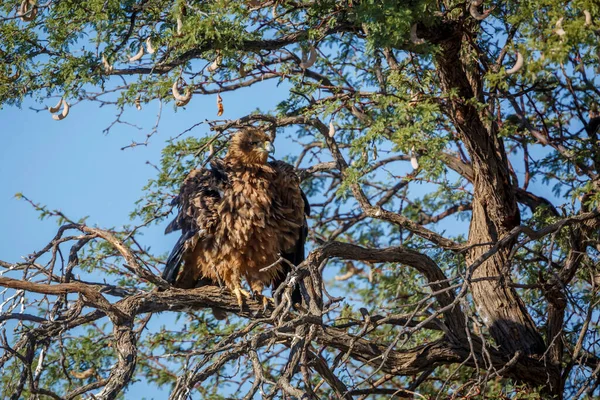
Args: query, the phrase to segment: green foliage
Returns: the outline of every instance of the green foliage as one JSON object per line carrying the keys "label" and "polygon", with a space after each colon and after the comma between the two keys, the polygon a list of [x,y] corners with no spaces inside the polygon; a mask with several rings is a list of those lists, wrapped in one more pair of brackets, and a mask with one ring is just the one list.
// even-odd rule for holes
{"label": "green foliage", "polygon": [[[600,99],[595,71],[599,64],[598,26],[600,6],[592,0],[499,2],[481,5],[494,16],[476,22],[464,1],[280,1],[271,3],[227,0],[201,1],[62,0],[47,3],[32,22],[19,19],[13,1],[1,1],[0,42],[0,106],[20,106],[26,98],[47,105],[51,97],[62,97],[76,107],[78,102],[88,101],[115,108],[119,117],[134,105],[160,101],[183,113],[171,94],[173,83],[182,80],[194,93],[194,98],[250,88],[258,96],[260,81],[274,79],[278,84],[278,105],[230,120],[197,121],[207,128],[199,136],[190,128],[165,142],[155,176],[143,187],[144,195],[132,206],[131,225],[110,230],[148,271],[160,272],[165,254],[154,254],[139,241],[147,225],[161,224],[173,210],[172,201],[189,170],[208,166],[211,144],[216,158],[226,153],[228,133],[249,123],[291,137],[301,151],[291,150],[286,159],[305,168],[344,157],[347,168],[341,163],[306,177],[302,186],[313,204],[310,247],[334,240],[370,248],[405,247],[431,258],[454,286],[466,281],[468,250],[446,251],[402,224],[366,216],[354,196],[358,187],[371,203],[465,246],[473,233],[467,231],[478,181],[490,171],[474,170],[474,150],[491,145],[510,171],[510,179],[494,182],[498,192],[517,197],[530,192],[550,200],[533,205],[519,198],[521,224],[537,230],[600,205],[598,133],[590,132],[588,124]],[[364,327],[364,309],[371,315],[401,315],[419,324],[439,307],[422,272],[402,263],[330,260],[325,269],[326,287],[342,299],[324,318],[356,335]],[[214,360],[210,350],[247,325],[233,317],[227,324],[215,320],[209,312],[178,313],[176,322],[147,333],[143,316],[138,318],[140,355],[135,377],[159,387],[171,387],[195,359]],[[570,227],[534,240],[522,240],[511,254],[506,278],[522,285],[517,292],[543,336],[548,322],[546,284],[558,275],[556,266],[565,263],[574,244]],[[48,350],[41,382],[60,393],[108,376],[115,357],[109,325],[83,324],[75,336]],[[489,398],[536,399],[546,395],[538,388],[495,377],[483,382],[487,372],[462,365],[438,365],[418,388],[422,396],[473,395],[478,390]],[[92,239],[77,253],[76,273],[130,293],[156,289],[123,267],[124,258],[109,242]],[[566,353],[577,343],[585,312],[598,295],[593,282],[598,253],[590,249],[583,268],[573,275],[565,312],[574,315],[563,331]],[[444,336],[444,331],[427,328],[416,331],[391,323],[364,334],[375,343],[391,343],[396,351],[434,342]],[[218,391],[228,382],[242,383],[227,389],[243,398],[253,368],[246,356],[238,358],[238,375],[232,374],[232,363],[221,368],[193,393],[203,398],[226,398]],[[464,88],[447,83],[439,71],[442,54],[449,54],[448,39],[439,33],[461,35],[455,68],[466,76]],[[267,379],[276,381],[289,354],[275,340],[259,353]],[[348,359],[337,371],[345,382],[373,381],[386,375],[381,371]],[[15,197],[31,204],[41,219],[55,218],[58,224],[85,223],[85,217],[77,221],[17,193]],[[470,293],[459,302],[473,331],[482,324]],[[5,366],[0,381],[5,388],[16,388],[20,367],[16,361]],[[490,139],[465,141],[464,128],[479,122]],[[98,374],[79,383],[64,371],[85,371],[93,367]],[[147,38],[157,51],[135,62],[128,61],[142,46],[147,50]],[[578,372],[567,378],[565,393],[572,394],[583,381]],[[330,361],[345,358],[331,349],[318,349]],[[523,68],[510,74],[519,52],[526,59]],[[398,376],[392,384],[409,388],[412,378]],[[37,314],[44,316],[43,301],[31,300]],[[316,63],[306,68],[306,56],[316,50]],[[248,336],[266,331],[262,324],[247,331]],[[332,138],[321,128],[331,123],[336,128]],[[590,248],[598,241],[592,231],[585,239]],[[484,328],[480,336],[491,342],[493,336]],[[17,331],[18,335],[32,328],[25,323]],[[410,29],[425,41],[417,44]],[[583,344],[594,347],[589,335]],[[56,308],[66,312],[66,301]],[[586,22],[584,10],[594,17]],[[235,334],[231,345],[242,341]]]}

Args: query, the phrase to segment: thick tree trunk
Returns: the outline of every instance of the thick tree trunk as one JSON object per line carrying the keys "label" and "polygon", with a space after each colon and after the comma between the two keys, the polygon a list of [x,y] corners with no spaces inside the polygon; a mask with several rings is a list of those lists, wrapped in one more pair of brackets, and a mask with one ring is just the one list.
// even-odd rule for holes
{"label": "thick tree trunk", "polygon": [[[469,233],[469,245],[474,246],[466,255],[467,263],[471,264],[491,248],[490,243],[494,243],[520,223],[519,209],[511,185],[507,159],[503,144],[497,133],[494,124],[489,128],[485,126],[474,102],[481,97],[481,74],[473,73],[477,66],[468,66],[461,56],[462,37],[460,32],[456,31],[440,42],[441,50],[436,59],[445,94],[458,93],[451,100],[449,113],[455,125],[458,134],[468,150],[474,173],[474,193],[472,217]],[[479,313],[494,339],[501,348],[511,354],[519,351],[524,354],[540,354],[544,352],[545,345],[525,307],[513,288],[506,285],[509,269],[508,258],[511,248],[510,244],[496,253],[474,271],[473,279],[492,278],[489,280],[479,281],[472,284],[473,299]]]}

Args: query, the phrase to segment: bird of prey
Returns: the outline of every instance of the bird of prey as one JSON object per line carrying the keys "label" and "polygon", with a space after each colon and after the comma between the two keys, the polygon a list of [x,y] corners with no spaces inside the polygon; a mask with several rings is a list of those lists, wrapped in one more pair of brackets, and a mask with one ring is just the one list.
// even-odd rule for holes
{"label": "bird of prey", "polygon": [[[178,288],[191,288],[204,285],[224,285],[234,294],[240,307],[243,308],[243,298],[254,296],[261,298],[265,307],[269,300],[261,294],[265,286],[273,286],[273,291],[284,281],[291,268],[290,264],[297,265],[305,259],[304,247],[307,234],[306,218],[310,211],[307,199],[299,186],[300,181],[292,166],[282,161],[267,161],[268,156],[273,150],[270,137],[262,131],[254,128],[248,128],[233,134],[226,157],[211,161],[211,168],[195,169],[186,177],[174,202],[179,208],[178,216],[167,227],[165,233],[181,229],[181,235],[167,260],[163,278]],[[291,298],[294,303],[301,302],[300,291],[296,287]],[[243,289],[244,280],[248,285],[252,294]]]}

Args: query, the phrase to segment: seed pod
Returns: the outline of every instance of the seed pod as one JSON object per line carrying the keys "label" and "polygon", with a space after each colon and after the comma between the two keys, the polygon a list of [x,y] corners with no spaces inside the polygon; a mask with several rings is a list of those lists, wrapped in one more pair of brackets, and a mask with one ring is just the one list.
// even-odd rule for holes
{"label": "seed pod", "polygon": [[144,54],[144,49],[142,45],[140,45],[140,47],[137,53],[133,56],[129,58],[129,62],[133,62],[137,61],[142,58],[142,57]]}
{"label": "seed pod", "polygon": [[103,67],[105,72],[109,74],[113,71],[113,67],[107,60],[103,54],[102,57],[102,61]]}
{"label": "seed pod", "polygon": [[331,138],[333,138],[335,134],[335,128],[333,122],[334,121],[330,121],[329,126],[328,136]]}
{"label": "seed pod", "polygon": [[517,72],[521,69],[524,64],[524,58],[519,51],[516,54],[517,59],[516,62],[513,67],[507,70],[506,71],[507,74],[513,74]]}
{"label": "seed pod", "polygon": [[148,54],[154,54],[155,52],[155,50],[152,45],[151,41],[151,37],[148,37],[145,42],[146,46],[146,50]]}
{"label": "seed pod", "polygon": [[276,1],[272,9],[272,16],[274,20],[280,23],[286,23],[286,21],[285,20],[278,17],[277,10],[276,11],[277,5],[278,5]]}
{"label": "seed pod", "polygon": [[222,56],[220,55],[218,55],[216,59],[207,67],[207,71],[208,71],[211,73],[215,72],[220,66],[222,61]]}
{"label": "seed pod", "polygon": [[482,13],[480,13],[478,8],[483,4],[483,0],[472,0],[472,1],[469,7],[469,11],[472,17],[479,21],[483,20],[488,17],[493,10],[493,8],[491,8],[487,10]]}
{"label": "seed pod", "polygon": [[245,69],[245,64],[241,62],[238,71],[239,75],[241,78],[245,77],[247,73]]}
{"label": "seed pod", "polygon": [[19,69],[16,69],[14,74],[11,76],[7,76],[6,79],[13,82],[17,80],[20,77],[21,73]]}
{"label": "seed pod", "polygon": [[183,27],[183,23],[180,17],[178,17],[177,20],[177,36],[181,36],[182,34]]}
{"label": "seed pod", "polygon": [[591,14],[588,10],[584,10],[583,12],[585,17],[585,22],[584,26],[587,27],[591,26],[592,22],[592,18]]}
{"label": "seed pod", "polygon": [[84,371],[80,372],[75,371],[71,371],[71,375],[77,379],[86,379],[92,376],[95,372],[94,366]]}
{"label": "seed pod", "polygon": [[559,18],[555,25],[555,33],[560,36],[564,36],[566,33],[562,27],[562,22],[564,19],[564,17],[560,17],[562,18]]}
{"label": "seed pod", "polygon": [[62,113],[58,114],[53,114],[52,117],[55,120],[59,121],[65,118],[69,113],[70,108],[69,104],[65,101],[62,101],[63,105],[63,109]]}
{"label": "seed pod", "polygon": [[172,88],[172,92],[174,97],[177,102],[185,102],[185,105],[191,99],[192,95],[192,90],[189,90],[189,87],[187,87],[184,95],[181,95],[178,89],[178,80],[176,80],[173,85]]}
{"label": "seed pod", "polygon": [[222,103],[222,99],[220,95],[221,94],[217,94],[217,107],[218,109],[217,116],[221,116],[222,115],[224,111],[224,107]]}
{"label": "seed pod", "polygon": [[140,96],[137,96],[134,103],[135,103],[136,108],[137,110],[141,110],[142,109]]}
{"label": "seed pod", "polygon": [[34,20],[37,15],[38,11],[38,7],[35,0],[23,0],[19,8],[19,15],[22,21],[29,22]]}
{"label": "seed pod", "polygon": [[302,56],[302,60],[300,64],[299,64],[302,69],[307,69],[311,67],[315,63],[317,58],[317,54],[316,50],[312,45],[310,49],[308,56],[303,50]]}
{"label": "seed pod", "polygon": [[187,100],[177,101],[175,103],[177,107],[181,107],[186,105],[190,102],[191,98],[191,95]]}
{"label": "seed pod", "polygon": [[54,107],[48,107],[48,111],[51,113],[55,113],[59,111],[60,108],[63,103],[63,100],[62,97]]}
{"label": "seed pod", "polygon": [[369,118],[367,114],[366,114],[360,110],[354,105],[352,105],[351,108],[351,112],[356,118],[365,123],[369,122]]}
{"label": "seed pod", "polygon": [[420,45],[425,43],[425,40],[417,36],[417,24],[413,24],[411,27],[410,34],[410,39],[413,44]]}
{"label": "seed pod", "polygon": [[414,145],[411,149],[410,153],[411,157],[410,159],[411,165],[415,170],[419,168],[419,165],[418,160],[416,155]]}

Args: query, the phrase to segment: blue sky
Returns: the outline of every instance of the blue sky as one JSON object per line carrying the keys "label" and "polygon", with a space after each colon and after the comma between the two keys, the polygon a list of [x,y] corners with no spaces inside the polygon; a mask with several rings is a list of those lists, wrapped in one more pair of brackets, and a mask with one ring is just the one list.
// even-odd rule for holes
{"label": "blue sky", "polygon": [[[129,214],[134,208],[134,202],[143,196],[142,188],[156,172],[146,161],[159,165],[161,151],[166,141],[199,121],[216,118],[216,97],[195,96],[185,109],[174,110],[171,103],[163,105],[159,131],[151,138],[148,146],[139,146],[132,149],[120,150],[134,140],[142,142],[155,123],[159,105],[158,100],[143,106],[142,112],[133,108],[125,113],[123,119],[140,126],[141,130],[128,125],[116,125],[107,136],[103,131],[114,120],[115,108],[100,108],[94,103],[81,103],[73,106],[68,117],[61,121],[54,121],[48,111],[37,112],[29,108],[41,108],[42,104],[26,101],[21,108],[6,107],[0,111],[0,125],[4,128],[0,136],[0,222],[3,228],[0,232],[0,260],[14,262],[27,255],[44,247],[56,233],[57,225],[54,219],[40,220],[36,211],[27,202],[14,198],[16,193],[21,192],[33,201],[61,211],[74,220],[88,215],[87,224],[107,228],[130,224]],[[237,118],[247,114],[259,107],[266,110],[274,108],[279,98],[288,92],[283,88],[275,89],[276,81],[266,81],[254,88],[222,94],[225,109],[224,118]],[[163,236],[163,226],[149,228],[144,232],[143,244],[151,246],[154,253],[168,252],[177,239],[177,235]],[[168,398],[168,392],[140,382],[133,385],[126,394],[126,398]],[[289,144],[281,134],[275,143],[278,157],[289,153]],[[200,125],[190,133],[199,136],[208,134],[208,125]],[[155,318],[150,328],[157,328],[171,318],[161,314],[161,319]],[[49,99],[44,105],[54,105],[57,99]]]}
{"label": "blue sky", "polygon": [[[155,123],[159,105],[157,101],[144,105],[142,112],[131,108],[124,114],[123,119],[141,127],[140,129],[127,125],[115,125],[108,135],[102,132],[114,119],[116,109],[108,107],[100,108],[94,103],[74,104],[69,116],[61,121],[54,121],[47,111],[36,112],[29,107],[41,108],[42,104],[26,101],[21,108],[9,107],[0,110],[0,123],[4,130],[0,136],[0,221],[4,229],[0,230],[0,260],[11,262],[40,249],[50,241],[56,232],[57,225],[54,219],[39,221],[37,212],[26,202],[15,198],[15,193],[21,192],[35,202],[47,205],[51,209],[59,209],[74,220],[88,215],[87,224],[107,228],[130,224],[129,214],[134,208],[134,202],[143,196],[142,188],[156,172],[147,162],[158,165],[165,141],[200,121],[216,118],[216,97],[196,95],[185,109],[174,110],[171,103],[164,105],[159,130],[149,141],[149,145],[124,150],[120,149],[134,141],[142,141]],[[258,108],[271,110],[287,93],[287,87],[276,87],[276,81],[267,81],[253,88],[222,94],[225,110],[224,118],[239,118]],[[143,236],[143,245],[151,246],[154,253],[167,253],[177,239],[176,235],[164,236],[161,226],[148,229]],[[126,394],[127,398],[166,398],[168,394],[141,382],[134,385]],[[293,153],[293,145],[280,133],[276,142],[277,158]],[[549,189],[539,182],[535,182],[530,189],[536,194],[551,197]],[[192,135],[200,136],[208,133],[208,125],[201,125],[192,131]],[[448,221],[446,228],[466,230],[466,225]],[[154,327],[165,323],[167,316],[152,320]],[[48,99],[44,105],[54,105],[57,99]],[[405,162],[397,168],[410,168]],[[415,190],[428,190],[424,185]]]}

